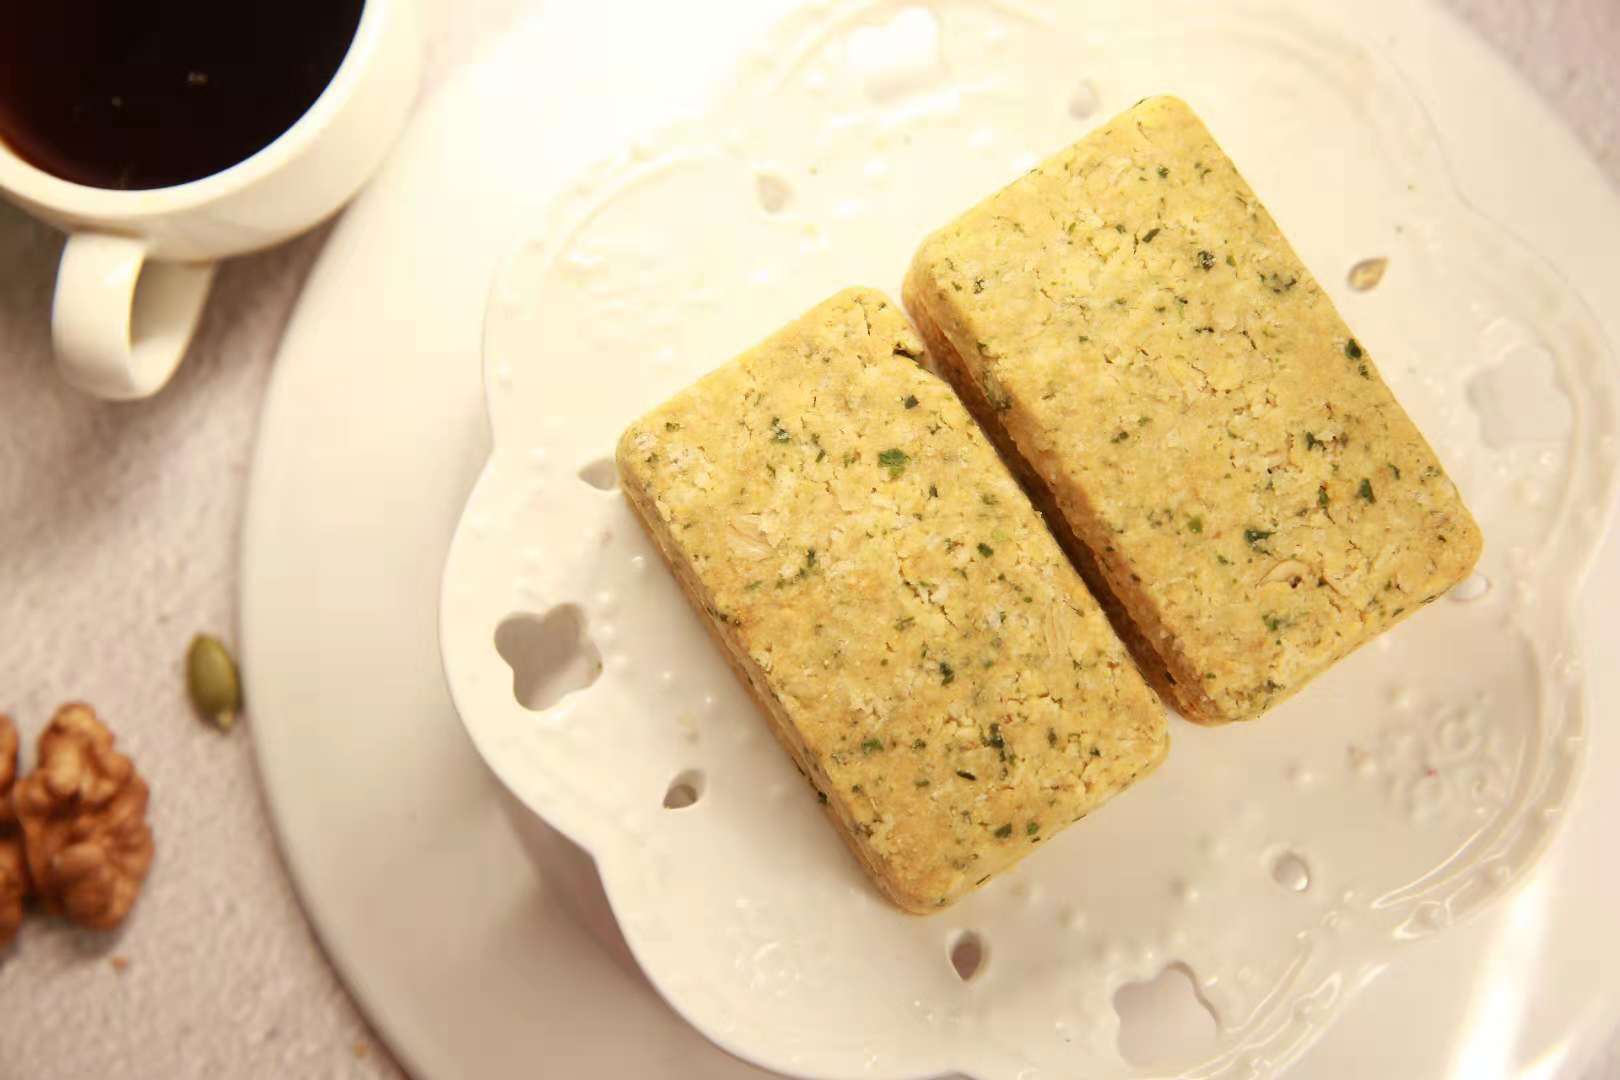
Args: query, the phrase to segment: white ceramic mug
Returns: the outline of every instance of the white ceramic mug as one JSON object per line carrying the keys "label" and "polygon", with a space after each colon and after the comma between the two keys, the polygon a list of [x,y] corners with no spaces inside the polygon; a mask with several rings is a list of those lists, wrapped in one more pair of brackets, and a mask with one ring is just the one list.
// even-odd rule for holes
{"label": "white ceramic mug", "polygon": [[0,193],[31,213],[69,232],[58,275],[52,313],[52,335],[59,368],[66,381],[91,394],[113,400],[139,399],[155,393],[168,381],[185,353],[198,322],[219,259],[270,247],[318,224],[344,205],[378,166],[407,118],[419,81],[422,53],[415,0],[366,0],[353,40],[332,80],[305,114],[269,145],[235,165],[198,180],[164,188],[123,191],[85,186],[59,178],[25,162],[0,141]]}

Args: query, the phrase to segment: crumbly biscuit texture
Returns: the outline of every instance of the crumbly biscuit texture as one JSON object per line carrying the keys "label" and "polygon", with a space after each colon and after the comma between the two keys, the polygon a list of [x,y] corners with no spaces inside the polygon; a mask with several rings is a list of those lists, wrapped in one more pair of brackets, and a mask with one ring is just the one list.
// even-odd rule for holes
{"label": "crumbly biscuit texture", "polygon": [[1283,699],[1342,656],[1442,594],[1469,573],[1481,551],[1481,534],[1430,446],[1383,382],[1365,345],[1357,340],[1237,170],[1188,106],[1172,97],[1146,100],[1029,173],[924,242],[907,277],[905,303],[946,370],[1001,447],[1023,467],[1097,589],[1120,607],[1145,668],[1183,713],[1205,723],[1250,718]]}
{"label": "crumbly biscuit texture", "polygon": [[1014,862],[1162,761],[1168,743],[1164,713],[1040,517],[947,384],[921,367],[922,343],[896,307],[876,292],[857,289],[840,294],[635,423],[621,438],[617,458],[625,492],[802,772],[809,778],[856,856],[892,901],[912,912],[935,911]]}

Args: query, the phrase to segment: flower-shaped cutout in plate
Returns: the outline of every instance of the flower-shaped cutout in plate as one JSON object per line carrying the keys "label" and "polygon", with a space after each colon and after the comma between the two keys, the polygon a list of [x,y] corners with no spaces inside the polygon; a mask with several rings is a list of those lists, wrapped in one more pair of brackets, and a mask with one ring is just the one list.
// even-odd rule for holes
{"label": "flower-shaped cutout in plate", "polygon": [[[485,376],[496,446],[459,526],[445,573],[441,639],[454,698],[480,753],[522,802],[593,854],[629,946],[660,991],[694,1024],[735,1053],[784,1072],[821,1076],[1263,1075],[1287,1066],[1404,941],[1436,932],[1511,887],[1546,846],[1578,771],[1585,722],[1570,607],[1614,491],[1617,387],[1608,345],[1552,268],[1458,197],[1421,106],[1353,30],[1352,10],[1157,2],[1067,6],[940,0],[932,4],[820,3],[779,29],[707,114],[585,177],[502,274],[488,305]],[[1201,112],[1330,291],[1463,488],[1487,535],[1479,575],[1257,723],[1213,730],[1175,722],[1170,760],[1153,776],[945,914],[919,919],[890,908],[862,877],[616,491],[611,447],[630,420],[832,292],[855,282],[893,288],[923,234],[1113,112],[1150,93],[1178,93]],[[1183,972],[1217,1024],[1201,1039],[1140,1039],[1128,984],[1158,981],[1167,968]],[[1383,280],[1363,292],[1348,275],[1364,258],[1388,259]]]}

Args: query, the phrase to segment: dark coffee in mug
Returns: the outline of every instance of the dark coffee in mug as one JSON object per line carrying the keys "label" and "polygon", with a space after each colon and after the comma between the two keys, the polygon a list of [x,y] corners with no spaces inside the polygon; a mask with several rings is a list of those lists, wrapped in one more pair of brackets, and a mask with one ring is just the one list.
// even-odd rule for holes
{"label": "dark coffee in mug", "polygon": [[151,189],[200,179],[242,161],[275,140],[308,110],[336,73],[354,37],[365,0],[26,0],[10,7],[0,27],[0,138],[19,156],[43,170],[75,183],[111,189]]}

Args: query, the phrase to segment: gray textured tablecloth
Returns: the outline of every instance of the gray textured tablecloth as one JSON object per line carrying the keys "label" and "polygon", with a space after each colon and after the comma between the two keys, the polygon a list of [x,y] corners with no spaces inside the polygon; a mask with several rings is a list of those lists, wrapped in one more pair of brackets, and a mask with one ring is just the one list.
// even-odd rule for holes
{"label": "gray textured tablecloth", "polygon": [[[192,355],[171,387],[153,401],[117,407],[90,401],[61,386],[52,369],[46,320],[61,238],[0,202],[0,707],[14,714],[30,740],[60,701],[81,697],[102,707],[158,791],[153,820],[165,853],[128,931],[111,937],[76,933],[43,918],[30,921],[10,954],[0,954],[0,1078],[399,1076],[399,1072],[358,1015],[326,962],[297,906],[278,858],[244,733],[222,738],[189,718],[179,668],[188,639],[199,628],[228,633],[235,620],[237,537],[252,439],[272,357],[303,280],[325,239],[324,231],[223,268]],[[1620,0],[1446,0],[1513,61],[1577,131],[1611,176],[1620,184]],[[525,0],[463,0],[430,40],[429,86],[475,53],[479,39],[497,31]],[[1620,1042],[1590,1075],[1620,1079]]]}

